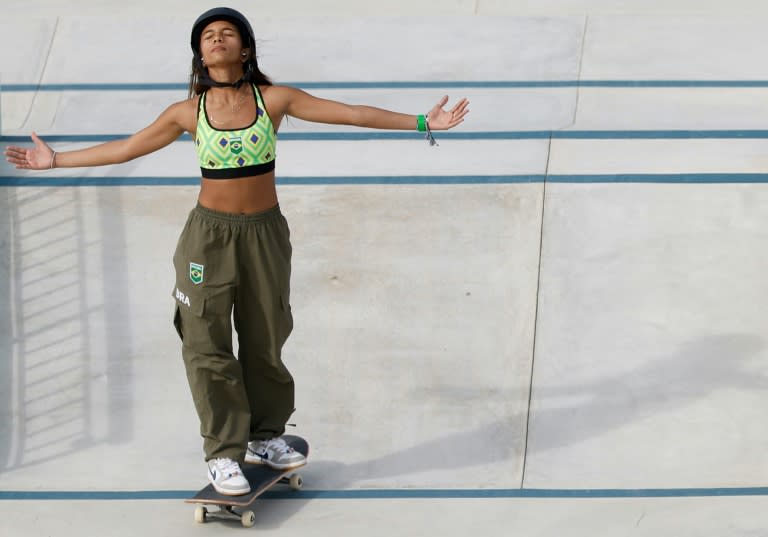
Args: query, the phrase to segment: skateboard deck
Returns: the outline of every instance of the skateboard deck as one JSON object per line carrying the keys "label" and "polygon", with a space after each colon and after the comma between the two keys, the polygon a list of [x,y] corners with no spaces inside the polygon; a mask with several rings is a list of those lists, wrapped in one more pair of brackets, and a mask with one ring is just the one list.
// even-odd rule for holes
{"label": "skateboard deck", "polygon": [[[277,483],[287,484],[295,490],[299,490],[303,485],[301,476],[297,472],[302,467],[286,470],[278,470],[262,464],[246,464],[241,466],[244,475],[251,487],[251,491],[247,494],[234,496],[219,494],[210,483],[203,488],[193,497],[185,500],[186,503],[198,504],[195,511],[195,521],[199,523],[205,522],[209,518],[219,518],[231,520],[240,520],[244,526],[249,527],[255,523],[255,514],[251,511],[242,509],[249,507],[258,497]],[[284,435],[283,438],[290,447],[308,457],[309,447],[307,441],[300,437],[291,435]],[[220,507],[218,511],[209,512],[206,506],[215,506]]]}

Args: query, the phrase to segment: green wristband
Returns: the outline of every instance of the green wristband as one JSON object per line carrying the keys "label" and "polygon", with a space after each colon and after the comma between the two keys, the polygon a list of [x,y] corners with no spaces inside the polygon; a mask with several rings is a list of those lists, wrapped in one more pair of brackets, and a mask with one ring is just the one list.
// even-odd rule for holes
{"label": "green wristband", "polygon": [[420,132],[426,132],[427,128],[426,121],[426,116],[424,115],[418,115],[417,118],[417,130]]}

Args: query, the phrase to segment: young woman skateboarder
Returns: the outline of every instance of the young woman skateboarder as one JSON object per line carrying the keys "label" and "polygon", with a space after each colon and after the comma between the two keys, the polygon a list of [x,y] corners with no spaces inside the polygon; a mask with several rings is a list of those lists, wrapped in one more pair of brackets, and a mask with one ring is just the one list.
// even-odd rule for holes
{"label": "young woman skateboarder", "polygon": [[[275,185],[276,134],[284,117],[290,116],[314,122],[375,128],[425,131],[450,129],[461,123],[468,112],[468,101],[464,98],[446,112],[447,97],[443,97],[426,115],[408,115],[366,106],[355,106],[317,98],[295,88],[275,85],[259,70],[253,30],[244,15],[230,8],[215,8],[200,15],[191,31],[192,66],[188,99],[171,105],[151,124],[128,138],[73,151],[55,152],[33,132],[34,148],[7,147],[6,159],[20,169],[39,170],[60,167],[81,167],[123,163],[161,149],[188,131],[194,139],[202,176],[197,206],[191,211],[182,232],[173,258],[176,274],[174,324],[182,341],[182,354],[192,395],[200,420],[209,480],[219,493],[231,495],[247,494],[251,487],[241,472],[241,463],[266,464],[281,470],[304,465],[306,459],[281,440],[287,420],[294,410],[294,380],[281,359],[281,348],[294,327],[289,301],[291,254],[288,225],[280,210]],[[239,343],[237,359],[232,350],[232,313]]]}

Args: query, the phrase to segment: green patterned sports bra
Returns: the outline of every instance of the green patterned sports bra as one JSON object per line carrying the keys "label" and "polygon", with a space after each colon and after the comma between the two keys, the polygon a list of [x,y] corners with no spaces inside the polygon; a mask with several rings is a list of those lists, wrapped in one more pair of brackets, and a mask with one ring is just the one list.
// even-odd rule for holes
{"label": "green patterned sports bra", "polygon": [[252,124],[244,128],[220,130],[211,126],[205,106],[206,91],[200,95],[198,104],[196,137],[195,141],[202,177],[208,179],[229,179],[255,176],[272,171],[275,167],[275,158],[276,134],[271,120],[266,110],[259,88],[254,83],[252,87],[256,106],[256,116]]}

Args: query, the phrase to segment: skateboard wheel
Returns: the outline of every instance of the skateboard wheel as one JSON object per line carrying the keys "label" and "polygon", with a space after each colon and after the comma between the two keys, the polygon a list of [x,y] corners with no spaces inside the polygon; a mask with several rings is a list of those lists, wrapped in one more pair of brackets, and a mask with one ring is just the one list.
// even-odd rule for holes
{"label": "skateboard wheel", "polygon": [[242,513],[241,520],[243,526],[247,528],[254,526],[255,522],[255,515],[253,511],[246,511]]}
{"label": "skateboard wheel", "polygon": [[207,511],[206,507],[202,506],[196,506],[194,513],[194,519],[196,523],[205,523],[206,519]]}
{"label": "skateboard wheel", "polygon": [[294,474],[290,476],[289,482],[289,486],[294,490],[300,490],[303,486],[303,480],[300,474]]}

